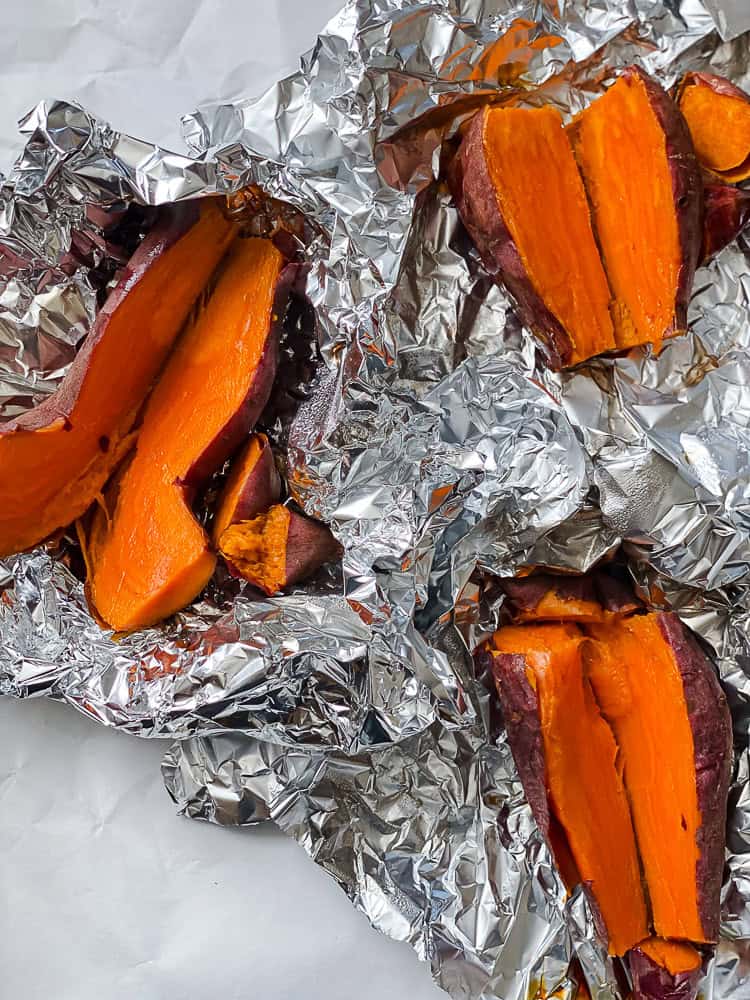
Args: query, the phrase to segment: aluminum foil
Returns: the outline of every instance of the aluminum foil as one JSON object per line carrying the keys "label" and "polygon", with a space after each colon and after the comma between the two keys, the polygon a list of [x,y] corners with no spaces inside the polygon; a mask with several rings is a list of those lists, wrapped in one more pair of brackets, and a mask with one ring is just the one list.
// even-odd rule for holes
{"label": "aluminum foil", "polygon": [[135,204],[148,206],[257,184],[307,215],[310,295],[323,365],[292,422],[269,424],[296,502],[330,522],[344,549],[342,565],[284,598],[270,600],[219,577],[197,603],[167,625],[113,641],[87,614],[74,548],[65,544],[4,560],[0,609],[0,692],[60,698],[99,721],[143,736],[178,737],[163,763],[167,788],[186,814],[227,824],[273,820],[299,840],[381,931],[411,942],[445,990],[462,997],[573,996],[582,976],[596,997],[622,997],[619,976],[601,946],[583,894],[567,899],[522,794],[486,678],[476,677],[469,651],[496,624],[499,601],[487,579],[538,564],[583,571],[624,543],[637,583],[654,603],[672,605],[713,648],[736,721],[737,769],[731,805],[721,944],[707,972],[703,995],[734,1000],[747,996],[750,940],[750,588],[749,246],[742,238],[698,274],[689,331],[654,359],[646,348],[558,376],[539,368],[533,342],[467,242],[440,177],[441,155],[458,125],[481,100],[523,89],[530,104],[549,101],[572,113],[598,95],[617,69],[635,60],[669,85],[685,68],[711,68],[747,85],[749,42],[740,4],[683,0],[447,0],[430,3],[352,0],[326,28],[296,73],[259,98],[199,111],[183,119],[190,156],[174,154],[118,133],[74,104],[43,102],[21,123],[27,146],[0,192],[0,405],[4,417],[19,412],[55,389],[140,220]]}

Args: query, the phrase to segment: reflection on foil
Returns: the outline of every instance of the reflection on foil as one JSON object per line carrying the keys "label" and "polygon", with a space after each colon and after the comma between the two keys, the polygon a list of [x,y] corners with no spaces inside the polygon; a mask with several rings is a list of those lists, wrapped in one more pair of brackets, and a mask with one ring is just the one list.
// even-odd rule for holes
{"label": "reflection on foil", "polygon": [[297,73],[259,98],[198,112],[183,119],[191,157],[174,154],[119,133],[71,103],[43,102],[21,124],[28,144],[0,193],[0,415],[12,417],[55,390],[111,278],[151,216],[137,208],[256,184],[305,213],[310,295],[323,364],[309,392],[284,391],[303,405],[269,417],[268,430],[285,457],[289,489],[308,512],[329,520],[344,549],[343,562],[284,598],[268,600],[220,574],[197,603],[164,627],[113,640],[87,614],[76,551],[67,542],[3,561],[0,609],[0,692],[61,698],[100,722],[144,736],[177,737],[163,764],[167,787],[186,814],[227,824],[274,820],[303,844],[381,931],[412,943],[442,986],[458,997],[521,999],[538,991],[572,1000],[582,972],[595,998],[622,998],[621,982],[599,942],[582,893],[567,901],[523,798],[493,698],[474,670],[469,650],[495,626],[501,599],[487,578],[537,564],[583,572],[624,543],[637,583],[654,603],[669,603],[713,647],[734,714],[738,750],[723,894],[723,936],[703,991],[714,1000],[739,1000],[747,994],[750,928],[750,591],[746,590],[750,553],[749,245],[743,238],[698,273],[689,335],[668,344],[658,359],[642,348],[558,376],[544,371],[506,296],[489,281],[467,240],[440,178],[440,163],[460,123],[481,100],[551,101],[568,114],[599,94],[617,69],[635,60],[670,85],[685,68],[710,68],[748,85],[748,37],[720,40],[713,15],[720,6],[724,38],[734,35],[739,4],[694,0],[458,0],[452,3],[352,0],[325,30]]}

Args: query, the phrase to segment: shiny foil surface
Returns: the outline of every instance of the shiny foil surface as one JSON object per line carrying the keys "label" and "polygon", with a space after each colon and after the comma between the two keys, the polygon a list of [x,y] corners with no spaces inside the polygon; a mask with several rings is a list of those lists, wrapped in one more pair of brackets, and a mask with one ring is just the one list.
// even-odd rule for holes
{"label": "shiny foil surface", "polygon": [[750,309],[750,245],[744,236],[697,273],[688,334],[669,343],[658,358],[641,348],[557,375],[544,370],[506,295],[489,281],[462,229],[441,177],[441,158],[459,125],[481,100],[518,94],[573,114],[600,93],[621,67],[636,61],[668,86],[686,69],[709,69],[750,85],[750,18],[737,0],[434,0],[353,0],[327,26],[297,72],[257,99],[201,110],[183,119],[189,155],[174,154],[119,133],[73,104],[43,102],[21,122],[26,147],[0,192],[0,415],[11,418],[55,390],[113,276],[154,205],[255,185],[306,213],[308,281],[322,363],[294,418],[269,426],[295,501],[330,524],[343,547],[342,563],[283,598],[266,599],[220,575],[196,604],[164,626],[113,640],[88,614],[74,548],[65,541],[2,561],[0,692],[57,697],[101,722],[143,736],[175,738],[162,767],[167,789],[186,815],[228,825],[274,820],[331,873],[377,928],[414,946],[441,986],[457,997],[574,996],[583,976],[595,998],[622,998],[622,976],[601,947],[583,893],[568,899],[529,812],[485,677],[476,676],[470,652],[495,626],[500,604],[487,578],[537,564],[583,572],[623,544],[638,588],[657,606],[672,606],[713,649],[735,720],[737,759],[730,811],[721,944],[707,970],[703,997],[742,1000],[750,990]]}

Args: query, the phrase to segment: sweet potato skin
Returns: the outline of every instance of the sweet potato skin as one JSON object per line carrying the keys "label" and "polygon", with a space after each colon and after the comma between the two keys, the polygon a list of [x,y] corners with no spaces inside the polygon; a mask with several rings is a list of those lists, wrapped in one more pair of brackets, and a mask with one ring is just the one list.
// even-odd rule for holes
{"label": "sweet potato skin", "polygon": [[701,968],[681,973],[673,974],[657,964],[638,947],[628,952],[628,962],[633,982],[633,1000],[695,1000],[703,972]]}
{"label": "sweet potato skin", "polygon": [[550,828],[550,816],[546,785],[546,768],[538,698],[527,678],[525,657],[521,654],[502,654],[494,654],[494,676],[500,687],[504,719],[510,747],[528,802],[537,825],[545,840],[549,840]]}
{"label": "sweet potato skin", "polygon": [[688,126],[678,107],[661,85],[639,67],[631,66],[624,72],[641,80],[647,93],[649,101],[665,135],[668,160],[673,192],[673,200],[678,223],[679,239],[682,254],[675,303],[675,328],[672,333],[684,332],[687,327],[687,314],[695,273],[700,257],[703,235],[703,185],[701,172]]}
{"label": "sweet potato skin", "polygon": [[327,525],[292,511],[287,538],[286,579],[287,586],[298,582],[310,576],[322,565],[338,556],[342,550]]}
{"label": "sweet potato skin", "polygon": [[701,263],[705,263],[736,239],[750,221],[750,191],[725,184],[709,182],[704,185],[704,216],[703,241],[701,255]]}
{"label": "sweet potato skin", "polygon": [[484,152],[483,134],[485,111],[479,111],[474,117],[448,172],[448,183],[460,216],[489,273],[504,284],[516,300],[518,312],[522,320],[541,340],[550,366],[558,370],[570,362],[572,355],[572,344],[567,333],[536,292],[529,278],[518,250],[502,218]]}
{"label": "sweet potato skin", "polygon": [[706,939],[712,941],[718,940],[720,913],[720,893],[723,871],[727,801],[732,765],[732,724],[727,702],[712,666],[696,642],[675,614],[666,612],[659,615],[659,628],[666,642],[671,648],[681,676],[693,739],[698,805],[703,820],[697,835],[699,854],[696,869],[696,882],[698,894],[698,908]]}

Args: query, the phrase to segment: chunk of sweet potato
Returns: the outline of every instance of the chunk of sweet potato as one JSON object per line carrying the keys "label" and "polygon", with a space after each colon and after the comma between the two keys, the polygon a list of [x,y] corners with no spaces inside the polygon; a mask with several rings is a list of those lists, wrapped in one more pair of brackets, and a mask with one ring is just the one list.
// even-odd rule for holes
{"label": "chunk of sweet potato", "polygon": [[222,555],[235,575],[241,576],[269,595],[278,593],[285,588],[310,576],[322,565],[339,555],[340,546],[326,525],[301,515],[282,505],[276,505],[251,520],[238,522],[227,528],[220,537],[219,546]]}
{"label": "chunk of sweet potato", "polygon": [[60,388],[35,409],[0,427],[0,557],[31,547],[84,514],[133,440],[129,436],[147,394],[164,363],[190,311],[236,232],[215,202],[181,204],[164,210],[157,224],[141,243],[100,311]]}
{"label": "chunk of sweet potato", "polygon": [[248,520],[269,509],[280,497],[281,484],[268,438],[263,434],[257,433],[252,435],[244,449],[232,462],[228,478],[219,496],[212,524],[212,539],[216,547],[225,530],[231,525],[244,520]]}
{"label": "chunk of sweet potato", "polygon": [[[609,616],[598,622],[525,624],[501,627],[480,655],[492,657],[511,750],[537,823],[550,844],[568,884],[573,876],[589,884],[595,909],[603,919],[612,953],[627,956],[639,1000],[693,1000],[700,977],[701,955],[690,943],[704,945],[717,940],[727,801],[732,752],[730,713],[711,664],[676,615],[659,612]],[[630,830],[638,868],[642,868],[646,897],[624,878],[631,867]],[[638,941],[631,940],[648,904],[651,934]],[[620,813],[620,789],[627,802],[627,818]],[[597,812],[604,802],[608,808],[604,817]]]}
{"label": "chunk of sweet potato", "polygon": [[707,73],[691,72],[684,76],[678,88],[677,101],[690,131],[697,156],[702,166],[725,182],[738,183],[750,177],[750,95],[723,77]]}

